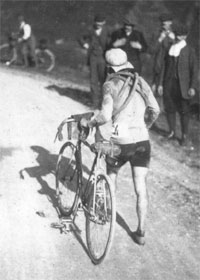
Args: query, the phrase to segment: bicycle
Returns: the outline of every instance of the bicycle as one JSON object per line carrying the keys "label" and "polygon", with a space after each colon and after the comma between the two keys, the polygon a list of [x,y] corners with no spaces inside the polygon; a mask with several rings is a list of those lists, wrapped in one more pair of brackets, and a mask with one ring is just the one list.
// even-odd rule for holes
{"label": "bicycle", "polygon": [[[18,43],[18,34],[16,33],[12,33],[8,38],[8,42],[4,44],[0,45],[0,61],[4,63],[8,66],[15,65],[21,65],[20,60],[20,54],[19,50],[20,46],[20,43]],[[35,49],[35,53],[37,61],[37,65],[40,70],[44,71],[51,72],[55,66],[55,56],[53,52],[48,48],[47,44],[47,40],[43,39],[42,38],[39,42],[39,46]],[[29,54],[28,57],[29,66],[34,66],[35,64],[31,56]]]}
{"label": "bicycle", "polygon": [[[92,145],[86,140],[89,133],[89,128],[83,129],[80,125],[80,120],[83,118],[90,118],[93,113],[86,113],[84,114],[74,115],[64,120],[59,127],[56,138],[63,139],[62,130],[64,125],[67,124],[68,137],[68,141],[62,146],[60,150],[56,168],[56,194],[58,201],[58,207],[64,220],[63,225],[68,217],[74,225],[78,209],[81,207],[84,211],[86,219],[86,238],[89,256],[94,264],[100,264],[105,258],[110,250],[114,234],[116,217],[116,205],[114,189],[114,185],[106,173],[102,165],[102,159],[105,159],[106,154],[112,155],[120,152],[118,147],[108,142],[98,142]],[[89,150],[95,153],[95,155],[91,170],[84,186],[82,156],[82,144],[90,149]],[[78,130],[78,139],[73,144],[72,135],[72,123],[76,123]]]}

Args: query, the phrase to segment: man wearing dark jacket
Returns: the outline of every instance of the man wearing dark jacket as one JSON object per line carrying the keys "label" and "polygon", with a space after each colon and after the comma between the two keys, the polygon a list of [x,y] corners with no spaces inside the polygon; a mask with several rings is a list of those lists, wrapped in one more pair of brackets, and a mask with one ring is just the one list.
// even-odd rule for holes
{"label": "man wearing dark jacket", "polygon": [[90,67],[90,82],[93,104],[94,107],[97,108],[100,106],[102,98],[101,89],[103,84],[105,80],[106,72],[106,65],[104,56],[107,49],[110,43],[110,33],[108,28],[106,24],[105,18],[101,15],[96,15],[94,21],[94,25],[92,31],[82,37],[81,43],[84,48],[88,50],[88,63]]}
{"label": "man wearing dark jacket", "polygon": [[123,28],[119,30],[114,32],[112,35],[112,47],[116,48],[120,48],[126,52],[128,57],[128,59],[134,66],[136,72],[141,73],[142,68],[140,56],[141,53],[146,51],[147,50],[147,46],[146,42],[142,33],[134,29],[135,23],[129,19],[125,18],[127,19],[124,19],[124,24]]}
{"label": "man wearing dark jacket", "polygon": [[166,55],[164,64],[161,73],[160,81],[160,85],[158,89],[159,94],[163,96],[164,104],[167,115],[167,119],[169,126],[170,131],[169,132],[168,139],[172,139],[175,137],[176,123],[176,112],[180,114],[182,138],[180,144],[192,148],[190,141],[188,139],[189,120],[190,104],[190,100],[195,94],[195,90],[197,87],[197,62],[194,49],[187,44],[186,40],[188,31],[186,27],[182,25],[178,25],[175,29],[176,41],[171,47],[167,55]]}
{"label": "man wearing dark jacket", "polygon": [[154,54],[153,78],[153,82],[152,89],[156,96],[157,96],[157,90],[159,79],[160,74],[165,55],[169,50],[169,49],[174,42],[175,40],[175,35],[172,29],[172,25],[173,21],[172,20],[172,16],[169,14],[162,14],[160,17],[161,26],[161,30],[156,40],[154,48],[155,49]]}

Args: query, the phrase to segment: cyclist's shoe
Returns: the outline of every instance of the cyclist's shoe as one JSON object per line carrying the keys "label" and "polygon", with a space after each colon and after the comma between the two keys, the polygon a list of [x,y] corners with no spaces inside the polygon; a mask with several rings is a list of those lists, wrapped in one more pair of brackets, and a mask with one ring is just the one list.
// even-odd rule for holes
{"label": "cyclist's shoe", "polygon": [[145,233],[139,230],[136,231],[131,233],[131,238],[132,236],[133,241],[139,245],[142,245],[142,247],[145,243]]}

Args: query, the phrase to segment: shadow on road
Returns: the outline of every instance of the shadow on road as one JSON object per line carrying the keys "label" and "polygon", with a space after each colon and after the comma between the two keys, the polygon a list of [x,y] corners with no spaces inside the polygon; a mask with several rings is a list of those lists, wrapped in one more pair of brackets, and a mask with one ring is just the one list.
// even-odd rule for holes
{"label": "shadow on road", "polygon": [[155,123],[154,123],[150,129],[152,131],[158,134],[159,135],[164,136],[162,137],[166,137],[168,133],[168,131],[160,127]]}
{"label": "shadow on road", "polygon": [[47,89],[56,91],[59,95],[64,96],[70,98],[75,101],[84,104],[82,105],[90,106],[92,105],[91,100],[90,93],[88,92],[73,88],[68,88],[70,87],[63,88],[56,85],[51,85],[45,88]]}
{"label": "shadow on road", "polygon": [[20,148],[8,147],[10,148],[4,147],[0,147],[0,161],[4,159],[6,157],[11,157],[13,152],[13,151],[17,150]]}
{"label": "shadow on road", "polygon": [[74,236],[82,247],[85,252],[89,258],[89,255],[87,247],[83,241],[83,239],[82,239],[80,234],[81,232],[77,225],[75,223],[74,225],[71,230],[72,230]]}
{"label": "shadow on road", "polygon": [[[56,193],[55,189],[52,189],[48,184],[42,177],[51,174],[55,175],[56,165],[58,159],[58,155],[54,154],[51,154],[49,151],[42,147],[38,146],[31,146],[31,148],[34,152],[38,154],[36,159],[39,165],[31,167],[26,167],[19,172],[21,180],[22,179],[24,179],[24,176],[26,172],[31,178],[35,178],[38,182],[40,184],[41,188],[38,192],[42,195],[46,195],[59,215],[57,198],[56,197]],[[83,241],[80,234],[80,230],[75,223],[73,228],[72,226],[72,231],[74,236],[82,247],[88,256],[88,251],[86,246]],[[83,170],[89,175],[89,169],[85,166],[83,166]],[[86,181],[84,178],[84,183],[85,185]]]}
{"label": "shadow on road", "polygon": [[56,208],[57,211],[57,206],[56,193],[54,189],[50,188],[48,184],[42,177],[52,173],[53,174],[55,174],[55,169],[58,156],[59,155],[50,154],[49,151],[42,147],[38,146],[31,146],[31,149],[38,154],[37,158],[36,159],[39,165],[31,167],[26,167],[19,172],[22,179],[24,179],[24,172],[26,172],[31,178],[35,178],[38,182],[40,184],[41,188],[38,192],[47,196],[49,200],[52,204],[54,208]]}
{"label": "shadow on road", "polygon": [[131,231],[129,227],[122,216],[117,212],[116,215],[116,222],[126,231],[129,236],[131,236]]}

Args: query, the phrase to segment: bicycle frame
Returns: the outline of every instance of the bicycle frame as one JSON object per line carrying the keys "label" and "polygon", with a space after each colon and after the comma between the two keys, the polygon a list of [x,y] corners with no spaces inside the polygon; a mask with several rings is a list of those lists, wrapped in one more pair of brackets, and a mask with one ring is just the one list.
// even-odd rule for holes
{"label": "bicycle frame", "polygon": [[[97,152],[93,161],[91,170],[84,189],[83,177],[82,158],[82,144],[83,144],[91,150],[91,146],[88,142],[84,140],[78,139],[76,147],[76,152],[75,150],[77,161],[76,171],[78,176],[78,181],[79,197],[81,200],[83,209],[88,212],[88,210],[85,204],[86,204],[86,201],[92,190],[90,189],[89,188],[89,184],[91,181],[92,176],[94,175],[94,182],[93,195],[95,198],[96,192],[96,177],[97,179],[96,173],[101,167],[100,161],[101,157],[101,154]],[[77,210],[76,208],[75,213],[74,217],[75,215],[76,217]],[[93,203],[95,203],[95,200],[93,200]],[[94,206],[93,204],[93,208],[94,210]]]}

